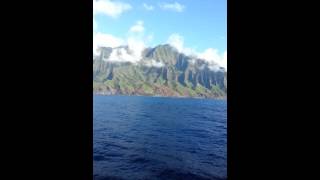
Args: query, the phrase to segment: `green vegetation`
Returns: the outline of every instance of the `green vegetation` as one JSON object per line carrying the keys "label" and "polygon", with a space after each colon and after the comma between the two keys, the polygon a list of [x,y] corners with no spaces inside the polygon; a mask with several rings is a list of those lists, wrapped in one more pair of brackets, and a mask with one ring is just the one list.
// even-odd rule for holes
{"label": "green vegetation", "polygon": [[178,53],[168,45],[162,45],[161,45],[144,53],[149,56],[143,60],[154,59],[162,62],[166,66],[158,67],[145,66],[143,63],[138,64],[122,63],[116,63],[104,61],[98,58],[93,60],[93,91],[96,93],[140,95],[152,95],[175,96],[205,97],[212,98],[221,98],[226,97],[226,72],[214,72],[207,68],[201,68],[199,67],[205,65],[205,62],[198,60],[199,65],[195,64],[189,62],[190,57]]}

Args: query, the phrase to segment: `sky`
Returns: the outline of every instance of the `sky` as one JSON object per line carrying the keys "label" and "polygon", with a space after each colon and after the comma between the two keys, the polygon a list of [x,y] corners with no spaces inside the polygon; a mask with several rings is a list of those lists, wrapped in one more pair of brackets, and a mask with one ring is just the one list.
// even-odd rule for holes
{"label": "sky", "polygon": [[93,15],[94,49],[98,46],[105,46],[116,47],[122,45],[126,45],[130,46],[137,51],[137,57],[139,57],[139,52],[145,47],[153,47],[160,44],[164,44],[168,43],[175,47],[180,51],[188,55],[192,54],[212,62],[213,61],[226,68],[227,62],[227,0],[200,0],[198,1],[190,0],[100,0],[93,0]]}

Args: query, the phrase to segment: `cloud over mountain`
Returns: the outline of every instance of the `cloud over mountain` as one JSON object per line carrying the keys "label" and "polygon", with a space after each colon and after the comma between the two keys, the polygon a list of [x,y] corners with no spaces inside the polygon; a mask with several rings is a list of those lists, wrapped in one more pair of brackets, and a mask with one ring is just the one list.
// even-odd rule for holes
{"label": "cloud over mountain", "polygon": [[176,33],[174,33],[170,35],[167,41],[167,43],[168,43],[177,49],[179,52],[206,60],[210,65],[209,67],[213,70],[218,70],[219,68],[219,66],[224,67],[226,70],[227,68],[227,54],[226,50],[223,54],[219,54],[218,50],[217,49],[209,48],[205,50],[203,51],[205,52],[198,52],[195,50],[191,48],[187,47],[184,46],[184,38],[180,35]]}

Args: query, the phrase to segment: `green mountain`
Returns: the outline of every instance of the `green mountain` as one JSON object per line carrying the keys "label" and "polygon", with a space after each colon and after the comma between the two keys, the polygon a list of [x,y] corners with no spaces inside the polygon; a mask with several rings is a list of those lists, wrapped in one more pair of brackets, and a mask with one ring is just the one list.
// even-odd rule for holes
{"label": "green mountain", "polygon": [[[154,48],[147,48],[142,53],[141,60],[137,61],[134,56],[129,56],[135,53],[126,46],[115,48],[109,48],[103,47],[99,49],[101,55],[93,57],[93,92],[96,94],[107,94],[140,95],[163,96],[190,97],[223,98],[227,97],[227,72],[216,64],[209,64],[207,61],[180,53],[174,48],[169,45],[160,45]],[[130,60],[123,62],[123,57]]]}

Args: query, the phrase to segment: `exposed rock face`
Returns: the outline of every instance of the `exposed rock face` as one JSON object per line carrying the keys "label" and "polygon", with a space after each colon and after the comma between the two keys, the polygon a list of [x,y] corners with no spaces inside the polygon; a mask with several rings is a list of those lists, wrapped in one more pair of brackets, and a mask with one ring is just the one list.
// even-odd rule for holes
{"label": "exposed rock face", "polygon": [[105,94],[145,95],[170,96],[204,97],[213,98],[225,98],[227,94],[227,73],[222,67],[218,67],[218,70],[212,70],[207,61],[186,55],[179,52],[169,45],[160,45],[154,48],[148,48],[143,51],[141,60],[130,62],[112,61],[108,60],[111,54],[116,52],[119,55],[124,52],[131,54],[130,50],[126,47],[113,48],[100,48],[100,56],[94,57],[93,64],[93,89],[94,93]]}

